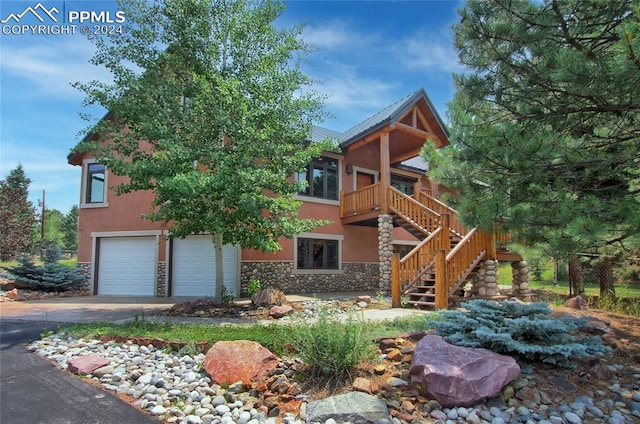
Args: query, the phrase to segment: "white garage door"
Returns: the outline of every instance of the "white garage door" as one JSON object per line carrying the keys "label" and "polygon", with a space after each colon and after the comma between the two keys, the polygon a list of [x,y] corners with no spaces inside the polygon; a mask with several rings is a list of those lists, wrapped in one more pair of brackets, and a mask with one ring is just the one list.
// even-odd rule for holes
{"label": "white garage door", "polygon": [[[201,236],[191,236],[184,239],[173,239],[172,269],[172,296],[206,296],[213,297],[215,293],[215,280],[216,276],[214,250],[211,236],[205,235]],[[239,248],[226,244],[223,248],[223,278],[225,289],[237,296]]]}
{"label": "white garage door", "polygon": [[155,296],[154,288],[156,261],[156,237],[114,237],[112,238],[101,238],[99,246],[98,295],[132,295]]}

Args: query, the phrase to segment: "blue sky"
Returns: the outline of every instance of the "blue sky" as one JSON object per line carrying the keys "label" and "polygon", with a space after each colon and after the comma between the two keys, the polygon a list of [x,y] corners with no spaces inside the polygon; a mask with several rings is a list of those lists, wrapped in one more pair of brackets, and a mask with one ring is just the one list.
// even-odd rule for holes
{"label": "blue sky", "polygon": [[[441,116],[446,119],[446,105],[453,97],[452,73],[461,71],[453,46],[451,26],[457,22],[460,1],[289,1],[285,12],[279,21],[286,26],[306,22],[304,37],[320,49],[311,56],[314,66],[303,69],[318,81],[317,90],[329,96],[325,104],[327,111],[334,116],[320,125],[342,132],[417,88],[424,87]],[[88,125],[79,114],[89,113],[98,118],[105,112],[97,108],[89,109],[82,107],[83,95],[69,84],[76,81],[109,80],[109,73],[88,63],[94,51],[92,44],[81,34],[11,34],[20,30],[15,28],[3,29],[0,38],[0,175],[3,179],[20,162],[31,180],[30,199],[36,203],[45,189],[47,207],[67,212],[72,205],[79,202],[80,169],[67,164],[66,156],[80,138],[79,133]],[[63,14],[72,10],[99,11],[118,11],[114,1],[57,1],[39,1],[49,11],[55,6]],[[0,21],[38,5],[38,1],[13,1],[1,0],[0,5]],[[34,17],[28,14],[21,18],[20,24],[38,24]],[[15,19],[1,25],[15,25]]]}

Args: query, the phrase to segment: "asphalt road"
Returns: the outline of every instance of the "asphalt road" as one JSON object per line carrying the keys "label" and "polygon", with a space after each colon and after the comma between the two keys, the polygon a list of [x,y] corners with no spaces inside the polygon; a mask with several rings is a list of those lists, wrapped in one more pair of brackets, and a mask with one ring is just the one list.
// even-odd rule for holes
{"label": "asphalt road", "polygon": [[1,319],[0,324],[0,423],[5,424],[45,424],[111,424],[115,423],[158,424],[157,420],[139,411],[107,392],[84,382],[75,376],[60,370],[36,354],[29,352],[24,345],[38,339],[43,331],[50,330],[56,331],[61,323]]}

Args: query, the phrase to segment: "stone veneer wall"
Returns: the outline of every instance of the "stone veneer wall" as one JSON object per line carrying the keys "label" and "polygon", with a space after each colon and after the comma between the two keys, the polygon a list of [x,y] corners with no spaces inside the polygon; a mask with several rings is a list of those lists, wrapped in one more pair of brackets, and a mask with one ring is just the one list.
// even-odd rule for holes
{"label": "stone veneer wall", "polygon": [[[91,269],[92,271],[92,264],[90,263],[78,263],[77,262],[76,267],[81,273],[85,275],[86,278],[84,282],[81,287],[81,290],[91,291],[92,274]],[[90,294],[94,294],[92,293],[90,292]]]}
{"label": "stone veneer wall", "polygon": [[[481,261],[474,273],[470,296],[473,297],[488,297],[499,296],[500,293],[497,282],[499,261],[488,259],[490,260]],[[465,297],[467,297],[467,293],[465,293]]]}
{"label": "stone veneer wall", "polygon": [[529,267],[527,261],[516,261],[511,263],[512,269],[512,295],[526,301],[532,301],[532,295],[529,283]]}
{"label": "stone veneer wall", "polygon": [[263,262],[241,261],[241,293],[246,293],[249,281],[253,279],[259,280],[262,288],[276,288],[286,293],[303,293],[370,290],[374,291],[379,289],[378,263],[342,263],[343,272],[336,274],[294,274],[294,265],[293,261],[269,262]]}
{"label": "stone veneer wall", "polygon": [[156,297],[162,297],[166,296],[166,262],[162,261],[157,263],[156,286]]}
{"label": "stone veneer wall", "polygon": [[378,226],[379,234],[378,238],[379,242],[379,285],[377,289],[385,293],[390,293],[391,285],[391,263],[393,252],[393,217],[388,214],[383,214],[378,217]]}

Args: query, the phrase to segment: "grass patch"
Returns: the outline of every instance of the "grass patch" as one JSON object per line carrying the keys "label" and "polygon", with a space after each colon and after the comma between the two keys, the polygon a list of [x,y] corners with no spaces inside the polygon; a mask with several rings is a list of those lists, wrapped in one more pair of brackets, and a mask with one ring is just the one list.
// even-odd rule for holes
{"label": "grass patch", "polygon": [[[171,342],[184,342],[189,343],[204,342],[212,344],[218,341],[249,340],[258,342],[279,356],[290,353],[294,349],[291,343],[292,335],[301,324],[285,324],[263,325],[259,324],[245,325],[230,325],[218,326],[199,324],[179,324],[167,322],[160,323],[141,319],[135,319],[121,324],[100,322],[96,323],[78,324],[61,330],[77,338],[98,338],[102,336],[143,337],[159,338]],[[383,337],[393,337],[399,334],[420,331],[427,331],[433,327],[432,320],[437,319],[439,315],[434,313],[426,316],[420,315],[379,322],[367,322],[362,329],[362,337],[372,343],[376,339]],[[337,331],[343,331],[343,327],[337,327]]]}

